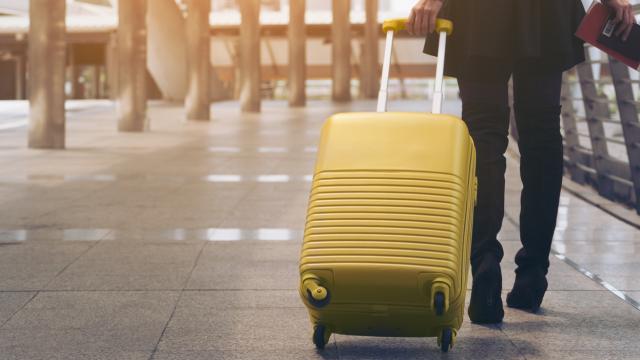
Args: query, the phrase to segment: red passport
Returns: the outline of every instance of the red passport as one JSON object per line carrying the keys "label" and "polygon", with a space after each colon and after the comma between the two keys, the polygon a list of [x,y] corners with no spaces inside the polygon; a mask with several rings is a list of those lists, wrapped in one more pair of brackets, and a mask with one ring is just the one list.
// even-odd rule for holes
{"label": "red passport", "polygon": [[611,10],[606,6],[598,2],[594,2],[581,23],[575,35],[588,43],[617,59],[627,65],[635,69],[640,68],[640,42],[637,41],[640,34],[640,27],[635,23],[628,40],[624,42],[614,34],[611,34],[612,30],[609,21],[612,16]]}

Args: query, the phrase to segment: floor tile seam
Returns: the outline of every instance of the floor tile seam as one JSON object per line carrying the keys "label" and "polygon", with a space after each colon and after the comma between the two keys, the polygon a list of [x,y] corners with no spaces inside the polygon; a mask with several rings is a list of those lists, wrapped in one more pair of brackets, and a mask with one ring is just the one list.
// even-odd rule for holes
{"label": "floor tile seam", "polygon": [[160,344],[169,326],[169,325],[175,314],[178,306],[182,298],[183,294],[182,290],[178,296],[174,304],[173,308],[169,317],[165,323],[161,333],[148,359],[153,360],[158,350]]}
{"label": "floor tile seam", "polygon": [[77,256],[69,263],[56,273],[55,277],[54,275],[46,284],[45,283],[39,291],[46,289],[65,271],[78,261],[81,257],[88,253],[94,248],[102,242],[103,241],[102,239],[97,241],[91,245]]}
{"label": "floor tile seam", "polygon": [[504,332],[503,326],[499,325],[497,328],[506,338],[508,341],[516,350],[521,359],[527,360],[526,356],[509,335],[505,330]]}
{"label": "floor tile seam", "polygon": [[11,314],[7,319],[0,324],[0,330],[4,329],[4,327],[9,321],[13,319],[15,315],[21,311],[40,293],[38,292],[34,292],[28,300],[23,303],[20,307],[13,312]]}
{"label": "floor tile seam", "polygon": [[[89,251],[101,241],[99,241],[89,247],[75,258],[68,264],[62,269],[51,279],[42,287],[46,289],[61,273],[78,260],[78,259]],[[4,327],[15,315],[21,311],[37,297],[41,292],[41,290],[37,290],[21,307],[11,314],[9,318],[0,325],[0,329],[4,328]]]}
{"label": "floor tile seam", "polygon": [[190,280],[194,271],[197,266],[198,262],[202,255],[206,246],[206,242],[202,244],[196,257],[194,260],[192,267],[183,283],[182,288],[179,293],[178,297],[174,305],[171,313],[165,324],[159,337],[149,357],[149,360],[153,360],[161,342],[176,312],[178,305],[179,305],[184,293],[184,291]]}
{"label": "floor tile seam", "polygon": [[250,197],[251,193],[258,187],[258,184],[253,184],[237,201],[232,205],[226,213],[226,215],[222,217],[220,221],[218,223],[219,226],[225,223],[228,219],[232,218],[231,214],[237,209],[238,209],[241,203],[245,200]]}
{"label": "floor tile seam", "polygon": [[181,295],[184,292],[188,285],[197,266],[207,244],[208,243],[204,242],[200,245],[200,247],[191,267],[185,279],[182,284],[180,291]]}

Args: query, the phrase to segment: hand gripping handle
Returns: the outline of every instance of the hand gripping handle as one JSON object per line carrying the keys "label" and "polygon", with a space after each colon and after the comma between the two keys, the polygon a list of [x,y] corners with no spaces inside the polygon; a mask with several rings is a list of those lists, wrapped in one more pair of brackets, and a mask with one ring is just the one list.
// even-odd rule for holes
{"label": "hand gripping handle", "polygon": [[[386,42],[381,83],[377,107],[377,112],[386,112],[387,110],[389,77],[392,53],[393,47],[394,33],[406,29],[407,19],[390,19],[384,21],[382,29],[386,34]],[[444,91],[443,93],[444,74],[444,64],[446,43],[446,39],[453,31],[453,23],[449,20],[439,18],[436,21],[436,32],[440,33],[436,73],[436,78],[432,113],[437,114],[441,113]]]}

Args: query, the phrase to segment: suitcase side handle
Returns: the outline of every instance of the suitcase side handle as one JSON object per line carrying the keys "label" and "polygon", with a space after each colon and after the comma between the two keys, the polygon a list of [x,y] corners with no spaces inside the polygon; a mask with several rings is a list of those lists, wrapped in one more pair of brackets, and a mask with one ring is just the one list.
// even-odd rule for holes
{"label": "suitcase side handle", "polygon": [[[388,101],[388,88],[394,37],[395,32],[406,29],[407,19],[389,19],[384,21],[382,29],[386,34],[386,39],[382,75],[380,88],[378,97],[377,112],[386,112]],[[447,36],[453,32],[453,23],[449,20],[437,18],[436,23],[436,30],[439,34],[439,41],[437,61],[435,87],[432,113],[436,114],[440,114],[442,110],[442,105],[444,98],[444,66],[446,43]]]}

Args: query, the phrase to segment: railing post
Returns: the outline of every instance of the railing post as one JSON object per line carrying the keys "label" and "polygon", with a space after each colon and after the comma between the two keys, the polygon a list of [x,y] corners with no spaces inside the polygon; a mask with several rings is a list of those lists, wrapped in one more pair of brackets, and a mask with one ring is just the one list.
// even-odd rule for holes
{"label": "railing post", "polygon": [[605,118],[610,118],[610,112],[608,108],[608,102],[604,101],[599,95],[595,84],[589,51],[585,51],[586,61],[576,66],[582,93],[593,156],[593,165],[596,171],[597,179],[597,189],[600,195],[606,198],[612,199],[614,195],[613,181],[607,176],[606,169],[606,161],[610,158],[609,154],[604,130],[603,123],[598,119]]}
{"label": "railing post", "polygon": [[640,124],[638,114],[638,110],[634,95],[633,88],[628,67],[624,64],[610,56],[609,59],[609,68],[612,77],[616,95],[624,139],[628,156],[632,182],[634,186],[636,211],[640,214]]}
{"label": "railing post", "polygon": [[578,150],[580,146],[578,132],[575,119],[576,113],[572,98],[571,85],[568,72],[565,72],[563,76],[563,82],[561,96],[562,113],[561,116],[564,133],[566,159],[565,164],[568,170],[572,180],[582,184],[586,182],[584,172],[580,171],[579,164],[579,154]]}

